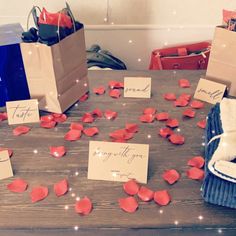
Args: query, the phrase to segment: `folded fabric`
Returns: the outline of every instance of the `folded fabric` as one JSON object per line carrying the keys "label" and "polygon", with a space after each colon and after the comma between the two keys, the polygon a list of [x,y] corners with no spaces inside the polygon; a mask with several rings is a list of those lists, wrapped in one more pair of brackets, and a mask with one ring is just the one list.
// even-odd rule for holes
{"label": "folded fabric", "polygon": [[207,122],[206,135],[206,140],[205,159],[206,163],[205,168],[205,176],[204,181],[202,187],[202,194],[205,201],[216,204],[233,208],[236,208],[236,184],[234,181],[234,171],[232,172],[236,165],[234,162],[235,154],[235,144],[232,145],[234,139],[233,130],[235,130],[236,105],[236,101],[232,99],[228,99],[224,98],[221,104],[217,104],[212,109],[208,116]]}

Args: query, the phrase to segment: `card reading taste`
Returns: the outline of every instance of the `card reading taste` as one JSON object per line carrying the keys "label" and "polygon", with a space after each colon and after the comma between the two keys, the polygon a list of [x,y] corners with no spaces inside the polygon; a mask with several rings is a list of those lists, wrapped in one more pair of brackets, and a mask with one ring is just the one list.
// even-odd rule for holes
{"label": "card reading taste", "polygon": [[32,99],[30,100],[23,100],[19,101],[7,102],[6,105],[8,117],[8,121],[9,125],[19,124],[28,123],[34,123],[39,122],[39,112],[38,103],[37,99]]}

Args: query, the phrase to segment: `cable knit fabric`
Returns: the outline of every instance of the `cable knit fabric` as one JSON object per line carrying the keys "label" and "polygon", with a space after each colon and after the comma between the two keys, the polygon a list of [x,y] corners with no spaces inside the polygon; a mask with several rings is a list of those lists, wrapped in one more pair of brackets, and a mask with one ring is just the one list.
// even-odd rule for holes
{"label": "cable knit fabric", "polygon": [[[228,121],[226,126],[225,123],[225,119],[228,115],[228,117],[233,113],[228,111],[225,113],[227,109],[221,109],[220,104],[216,104],[211,110],[208,116],[207,123],[206,131],[206,135],[205,163],[206,161],[205,168],[205,176],[204,181],[202,187],[202,195],[206,202],[209,202],[215,204],[233,208],[236,208],[236,183],[224,179],[214,174],[209,170],[208,166],[213,156],[219,145],[221,138],[214,139],[208,146],[208,144],[214,137],[218,135],[222,135],[226,131],[232,130],[232,125],[231,128]],[[224,120],[222,123],[221,110],[224,110]],[[236,123],[236,120],[229,121]],[[224,98],[225,103],[229,104]],[[224,124],[225,128],[221,125]],[[230,160],[234,160],[231,157]]]}

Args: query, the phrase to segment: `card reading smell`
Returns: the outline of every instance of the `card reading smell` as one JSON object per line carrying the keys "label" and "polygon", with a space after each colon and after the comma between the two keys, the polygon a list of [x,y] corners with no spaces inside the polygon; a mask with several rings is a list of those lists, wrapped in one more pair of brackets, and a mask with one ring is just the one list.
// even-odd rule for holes
{"label": "card reading smell", "polygon": [[194,98],[197,99],[213,104],[217,104],[216,103],[221,101],[223,97],[224,93],[226,89],[226,85],[219,83],[215,82],[205,79],[200,78],[199,82],[194,95]]}
{"label": "card reading smell", "polygon": [[37,99],[32,99],[30,100],[24,100],[9,102],[6,103],[7,112],[8,116],[8,121],[9,125],[19,124],[30,123],[34,123],[39,122],[39,112],[38,103]]}
{"label": "card reading smell", "polygon": [[125,77],[124,80],[124,97],[137,98],[150,98],[151,96],[151,78],[149,77]]}
{"label": "card reading smell", "polygon": [[145,144],[118,143],[111,142],[93,141],[89,141],[89,152],[88,175],[88,179],[101,180],[114,181],[125,182],[131,179],[135,179],[141,183],[147,183],[148,166],[149,152],[149,145]]}
{"label": "card reading smell", "polygon": [[10,160],[9,155],[7,150],[5,151],[0,151],[0,180],[3,179],[9,178],[13,176],[13,173]]}

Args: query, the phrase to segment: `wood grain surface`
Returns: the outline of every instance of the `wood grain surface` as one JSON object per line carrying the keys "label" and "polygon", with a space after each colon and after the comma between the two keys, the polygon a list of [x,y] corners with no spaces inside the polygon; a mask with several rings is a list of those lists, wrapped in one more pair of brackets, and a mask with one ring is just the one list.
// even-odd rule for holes
{"label": "wood grain surface", "polygon": [[[182,112],[185,108],[175,108],[172,102],[165,101],[162,97],[164,93],[172,92],[178,95],[184,92],[193,94],[199,79],[206,71],[142,71],[94,71],[89,73],[90,85],[90,96],[88,100],[74,106],[67,111],[68,119],[65,123],[59,124],[53,129],[48,130],[39,127],[37,123],[29,126],[33,128],[28,134],[18,137],[13,136],[12,130],[15,126],[8,126],[6,121],[0,123],[0,147],[8,147],[13,149],[14,153],[11,159],[15,177],[0,181],[0,235],[43,235],[77,235],[198,235],[215,235],[219,234],[232,236],[236,234],[236,210],[230,209],[205,203],[200,195],[201,182],[188,179],[185,173],[188,168],[187,162],[191,157],[203,154],[204,131],[196,126],[197,121],[205,118],[211,107],[208,103],[204,108],[197,111],[196,117],[192,119],[182,119]],[[165,207],[160,207],[153,202],[147,203],[140,202],[138,211],[133,214],[124,213],[118,206],[118,198],[126,196],[122,189],[122,183],[116,182],[87,180],[88,158],[88,145],[90,140],[102,141],[109,140],[109,132],[124,128],[126,122],[137,122],[140,128],[139,132],[128,142],[150,144],[148,186],[154,190],[168,189],[172,197],[172,203]],[[124,98],[114,99],[109,97],[107,85],[110,80],[123,81],[124,76],[152,76],[152,99],[144,99]],[[180,133],[186,137],[185,145],[175,146],[158,135],[159,128],[165,127],[164,123],[156,121],[150,124],[141,123],[138,119],[145,107],[156,107],[158,112],[165,111],[170,113],[171,117],[179,119],[180,123]],[[85,124],[85,127],[97,126],[101,132],[96,136],[91,138],[84,136],[79,141],[71,142],[65,141],[63,137],[68,130],[71,122],[79,121],[85,112],[89,112],[96,108],[103,110],[111,109],[118,112],[118,116],[113,122],[104,118],[96,120],[93,124]],[[72,194],[81,198],[87,196],[92,200],[94,208],[90,215],[82,217],[74,212],[74,207],[76,200]],[[39,185],[49,186],[49,196],[42,201],[32,204],[29,195],[32,188]],[[29,184],[28,190],[21,194],[11,193],[5,186],[14,179],[19,177],[25,179]],[[59,198],[53,194],[53,184],[66,177],[72,189],[68,194]],[[162,180],[161,176],[164,171],[171,168],[178,170],[181,174],[181,179],[175,184],[171,186]],[[67,155],[58,160],[50,156],[49,146],[65,145],[67,149]],[[92,89],[103,84],[107,89],[106,94],[98,96],[92,93]],[[178,87],[179,78],[187,78],[191,83],[191,88],[183,89]],[[78,231],[74,231],[74,226],[78,226]],[[68,205],[69,209],[65,211],[64,206]],[[35,155],[34,150],[39,152]],[[78,172],[78,176],[74,173]]]}

